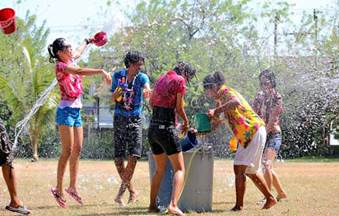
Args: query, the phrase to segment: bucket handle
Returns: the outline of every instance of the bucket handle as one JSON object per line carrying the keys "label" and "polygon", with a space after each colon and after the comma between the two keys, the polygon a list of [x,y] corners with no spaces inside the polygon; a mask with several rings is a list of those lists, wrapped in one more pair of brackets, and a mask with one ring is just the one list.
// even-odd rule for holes
{"label": "bucket handle", "polygon": [[11,18],[11,19],[4,21],[0,21],[0,27],[3,29],[8,27],[14,22],[14,18]]}

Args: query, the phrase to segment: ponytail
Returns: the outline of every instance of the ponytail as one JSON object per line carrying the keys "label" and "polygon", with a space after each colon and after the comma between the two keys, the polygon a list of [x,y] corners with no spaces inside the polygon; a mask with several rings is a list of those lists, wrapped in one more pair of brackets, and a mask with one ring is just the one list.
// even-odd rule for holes
{"label": "ponytail", "polygon": [[55,54],[53,52],[53,45],[51,44],[48,45],[48,51],[50,56],[49,59],[50,64],[51,63],[55,63],[55,59],[57,58]]}
{"label": "ponytail", "polygon": [[49,60],[50,63],[55,63],[56,60],[59,60],[59,57],[57,53],[65,48],[65,39],[63,38],[57,38],[54,42],[47,47],[49,55],[50,55]]}

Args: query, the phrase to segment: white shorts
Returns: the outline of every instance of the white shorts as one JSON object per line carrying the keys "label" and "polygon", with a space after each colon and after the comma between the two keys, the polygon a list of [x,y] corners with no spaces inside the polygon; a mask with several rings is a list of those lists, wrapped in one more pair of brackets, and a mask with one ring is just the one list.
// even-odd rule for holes
{"label": "white shorts", "polygon": [[261,126],[258,130],[253,137],[251,141],[245,149],[242,145],[238,145],[238,148],[235,157],[234,161],[234,165],[243,165],[247,166],[245,173],[252,174],[254,174],[258,172],[260,168],[263,152],[265,146],[266,138],[266,131],[265,127]]}

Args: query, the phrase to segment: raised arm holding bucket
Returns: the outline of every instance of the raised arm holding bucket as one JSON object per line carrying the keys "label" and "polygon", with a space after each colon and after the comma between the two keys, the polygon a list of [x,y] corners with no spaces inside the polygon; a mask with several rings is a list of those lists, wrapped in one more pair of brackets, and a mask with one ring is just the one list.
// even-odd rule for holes
{"label": "raised arm holding bucket", "polygon": [[102,69],[88,68],[79,68],[73,60],[79,58],[86,48],[93,40],[91,39],[86,39],[77,50],[73,51],[71,45],[63,38],[57,38],[53,43],[48,46],[48,51],[50,55],[50,62],[55,64],[55,74],[60,88],[61,100],[56,112],[56,122],[59,130],[62,148],[60,157],[58,162],[57,175],[57,183],[56,187],[51,188],[51,192],[59,206],[63,208],[67,208],[66,201],[64,196],[63,179],[67,163],[69,160],[70,172],[70,182],[69,187],[64,191],[67,193],[77,202],[82,205],[83,203],[81,198],[77,190],[77,181],[79,165],[79,160],[83,142],[83,131],[81,113],[82,103],[81,98],[83,91],[82,80],[82,76],[98,75],[102,75],[104,80],[109,84],[111,81],[111,75]]}

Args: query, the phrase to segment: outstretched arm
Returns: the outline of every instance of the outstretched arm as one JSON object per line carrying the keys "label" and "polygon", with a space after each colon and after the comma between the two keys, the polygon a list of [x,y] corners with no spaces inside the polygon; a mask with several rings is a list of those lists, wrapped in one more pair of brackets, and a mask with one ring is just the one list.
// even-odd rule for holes
{"label": "outstretched arm", "polygon": [[103,77],[108,84],[111,83],[111,78],[110,74],[105,71],[106,70],[101,69],[85,68],[75,67],[71,65],[69,65],[65,68],[65,72],[67,73],[80,75],[87,76],[99,74],[102,74]]}

